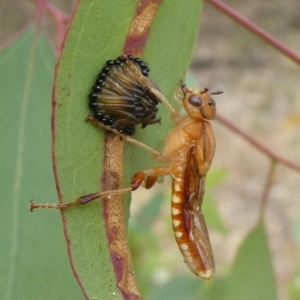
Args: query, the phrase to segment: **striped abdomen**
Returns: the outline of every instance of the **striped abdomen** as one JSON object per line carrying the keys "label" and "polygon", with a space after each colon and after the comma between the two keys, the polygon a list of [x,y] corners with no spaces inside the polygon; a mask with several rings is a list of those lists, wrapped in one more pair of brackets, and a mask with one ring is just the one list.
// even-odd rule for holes
{"label": "striped abdomen", "polygon": [[201,212],[201,207],[204,191],[205,177],[199,178],[194,165],[190,167],[187,163],[186,168],[183,172],[179,172],[173,177],[172,190],[172,221],[175,237],[185,261],[192,272],[196,275],[208,280],[214,272],[214,263],[212,251],[206,226],[203,215]]}

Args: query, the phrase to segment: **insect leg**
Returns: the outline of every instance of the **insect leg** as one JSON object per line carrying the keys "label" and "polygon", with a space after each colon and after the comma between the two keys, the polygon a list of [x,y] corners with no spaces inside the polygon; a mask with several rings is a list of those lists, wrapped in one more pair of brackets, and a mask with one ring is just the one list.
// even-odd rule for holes
{"label": "insect leg", "polygon": [[171,113],[171,115],[177,115],[178,113],[171,105],[167,99],[165,97],[160,91],[155,89],[151,89],[150,92],[156,96],[169,110]]}
{"label": "insect leg", "polygon": [[134,175],[128,188],[119,189],[117,190],[103,191],[85,195],[80,197],[73,201],[68,203],[57,204],[43,203],[35,203],[32,199],[30,202],[30,212],[37,208],[47,208],[62,209],[66,209],[76,205],[83,205],[88,203],[94,200],[99,199],[104,197],[108,197],[115,194],[122,194],[136,190],[145,180],[145,187],[150,188],[155,183],[157,176],[164,176],[170,173],[168,167],[157,167],[139,172]]}
{"label": "insect leg", "polygon": [[135,139],[121,133],[117,130],[109,126],[107,126],[100,122],[96,119],[90,114],[86,117],[86,120],[99,127],[105,128],[106,130],[111,132],[119,136],[128,142],[129,142],[143,149],[144,149],[158,157],[162,154],[143,143]]}
{"label": "insect leg", "polygon": [[127,188],[116,190],[98,192],[82,196],[71,202],[67,203],[56,204],[44,203],[35,203],[32,199],[30,202],[30,206],[29,204],[30,211],[32,211],[37,208],[47,208],[62,209],[66,209],[76,205],[83,205],[88,203],[94,200],[105,197],[110,196],[114,194],[121,194],[129,192],[130,192],[134,189],[132,187],[128,187],[130,188]]}
{"label": "insect leg", "polygon": [[146,182],[144,186],[146,189],[150,189],[154,184],[159,176],[165,176],[170,174],[170,170],[169,167],[156,167],[142,171],[139,172],[134,175],[132,180],[131,182],[131,186],[133,187],[137,186],[133,190],[137,189],[142,183],[142,182]]}

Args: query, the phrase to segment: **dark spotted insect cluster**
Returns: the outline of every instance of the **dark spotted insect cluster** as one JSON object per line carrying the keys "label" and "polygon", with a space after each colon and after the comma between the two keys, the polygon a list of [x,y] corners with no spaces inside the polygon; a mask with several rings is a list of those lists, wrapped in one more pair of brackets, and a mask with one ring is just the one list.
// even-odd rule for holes
{"label": "dark spotted insect cluster", "polygon": [[141,123],[143,128],[150,124],[158,123],[160,119],[155,117],[158,110],[157,105],[160,100],[153,91],[158,89],[154,82],[147,76],[150,70],[146,62],[139,58],[135,58],[131,55],[122,55],[114,60],[108,60],[99,75],[89,95],[89,106],[92,111],[94,118],[100,122],[113,128],[126,135],[133,135],[135,131],[135,125]]}

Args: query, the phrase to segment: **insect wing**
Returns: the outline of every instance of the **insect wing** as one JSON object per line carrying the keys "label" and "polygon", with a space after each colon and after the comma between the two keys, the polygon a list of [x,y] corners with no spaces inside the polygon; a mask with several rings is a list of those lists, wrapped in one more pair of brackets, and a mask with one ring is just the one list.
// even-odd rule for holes
{"label": "insect wing", "polygon": [[185,201],[184,208],[185,222],[189,237],[190,242],[196,256],[191,264],[187,263],[192,271],[201,277],[207,279],[211,277],[215,269],[213,255],[209,237],[205,221],[201,209],[205,187],[205,177],[200,178],[200,174],[198,164],[195,153],[196,146],[192,146],[187,154],[186,168],[184,174],[184,195]]}

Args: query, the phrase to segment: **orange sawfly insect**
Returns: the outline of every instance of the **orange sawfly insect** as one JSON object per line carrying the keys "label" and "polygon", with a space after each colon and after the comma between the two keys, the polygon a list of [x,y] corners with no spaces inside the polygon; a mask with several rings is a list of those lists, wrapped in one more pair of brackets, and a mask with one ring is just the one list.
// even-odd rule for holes
{"label": "orange sawfly insect", "polygon": [[32,201],[29,209],[42,208],[48,208],[65,209],[77,204],[85,204],[93,200],[110,195],[124,193],[136,190],[144,182],[144,188],[151,188],[159,176],[172,175],[172,187],[171,210],[173,229],[178,246],[190,270],[196,275],[206,279],[210,279],[215,269],[213,255],[204,217],[201,211],[204,193],[206,175],[210,167],[215,151],[215,137],[209,121],[214,119],[216,114],[216,105],[210,94],[221,94],[220,91],[209,93],[207,88],[202,91],[190,89],[183,85],[183,105],[187,115],[181,115],[173,109],[165,98],[161,98],[171,112],[171,118],[175,124],[175,128],[167,136],[163,151],[159,152],[150,148],[146,145],[100,123],[94,117],[89,116],[89,120],[95,124],[106,128],[121,136],[126,140],[152,152],[157,160],[164,165],[141,171],[133,176],[130,186],[124,189],[99,192],[83,196],[70,203],[60,204],[36,204]]}
{"label": "orange sawfly insect", "polygon": [[150,124],[154,124],[161,120],[155,116],[158,110],[156,106],[161,100],[151,91],[158,89],[152,80],[147,76],[150,70],[147,63],[139,58],[128,55],[122,55],[114,60],[108,60],[99,75],[89,95],[89,106],[95,119],[105,125],[117,130],[121,133],[128,135],[133,135],[135,131],[135,125],[141,123],[143,128]]}

